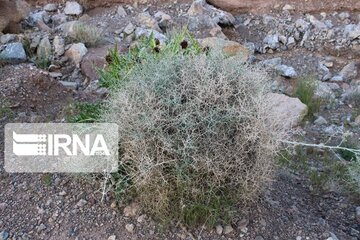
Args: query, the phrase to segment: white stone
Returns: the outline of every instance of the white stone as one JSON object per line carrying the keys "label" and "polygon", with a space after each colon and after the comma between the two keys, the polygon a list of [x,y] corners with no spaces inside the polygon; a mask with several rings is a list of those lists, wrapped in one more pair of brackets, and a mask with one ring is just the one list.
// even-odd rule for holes
{"label": "white stone", "polygon": [[281,123],[279,122],[284,128],[290,129],[291,127],[295,127],[299,125],[308,112],[308,107],[304,104],[297,98],[292,98],[282,94],[273,93],[269,93],[267,97],[269,104],[269,110],[273,115],[278,117],[281,121]]}
{"label": "white stone", "polygon": [[223,231],[223,227],[221,225],[217,225],[216,228],[216,232],[218,235],[222,235]]}
{"label": "white stone", "polygon": [[284,11],[290,11],[295,10],[295,7],[289,4],[286,4],[283,8]]}
{"label": "white stone", "polygon": [[65,55],[71,59],[74,63],[78,65],[82,60],[82,59],[86,54],[88,51],[86,47],[83,43],[75,43],[77,44],[73,44],[66,52]]}
{"label": "white stone", "polygon": [[130,233],[133,233],[134,232],[134,228],[135,228],[134,224],[126,224],[125,226],[126,230]]}
{"label": "white stone", "polygon": [[65,5],[64,13],[67,15],[78,15],[82,14],[83,10],[83,9],[81,5],[75,1],[70,1],[66,2],[66,7]]}
{"label": "white stone", "polygon": [[50,12],[52,12],[57,10],[57,4],[52,3],[48,3],[50,4],[46,4],[44,7],[44,10]]}

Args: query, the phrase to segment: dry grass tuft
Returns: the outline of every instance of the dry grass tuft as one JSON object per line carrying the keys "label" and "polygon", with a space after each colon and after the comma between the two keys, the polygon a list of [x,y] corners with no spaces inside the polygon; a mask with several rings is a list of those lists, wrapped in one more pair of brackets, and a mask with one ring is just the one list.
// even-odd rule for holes
{"label": "dry grass tuft", "polygon": [[208,54],[193,55],[171,54],[159,58],[147,59],[144,63],[133,70],[130,77],[131,81],[111,96],[108,111],[104,115],[104,121],[117,123],[119,127],[121,154],[120,162],[122,177],[118,185],[127,186],[123,191],[128,196],[135,196],[146,211],[164,222],[178,220],[187,225],[208,224],[215,224],[220,218],[224,220],[232,208],[239,203],[247,203],[255,199],[264,186],[270,181],[274,164],[273,157],[278,148],[278,139],[284,138],[284,130],[279,128],[279,120],[268,111],[266,95],[270,88],[264,71],[253,66],[248,65],[236,58],[227,59],[216,51]]}
{"label": "dry grass tuft", "polygon": [[74,32],[72,35],[72,37],[75,41],[83,43],[88,47],[94,47],[101,43],[103,31],[100,29],[96,27],[90,25],[82,24],[76,24],[74,27]]}

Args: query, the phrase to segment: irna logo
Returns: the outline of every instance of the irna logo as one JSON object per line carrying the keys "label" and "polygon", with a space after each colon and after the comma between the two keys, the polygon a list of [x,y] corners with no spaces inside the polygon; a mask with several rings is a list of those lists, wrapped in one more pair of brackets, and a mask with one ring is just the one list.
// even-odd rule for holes
{"label": "irna logo", "polygon": [[18,156],[59,156],[63,154],[70,156],[77,156],[80,154],[87,156],[104,155],[109,156],[110,152],[108,148],[104,138],[102,134],[97,134],[95,137],[91,138],[90,134],[85,134],[83,138],[76,134],[71,135],[61,134],[18,134],[15,132],[13,132],[13,153]]}

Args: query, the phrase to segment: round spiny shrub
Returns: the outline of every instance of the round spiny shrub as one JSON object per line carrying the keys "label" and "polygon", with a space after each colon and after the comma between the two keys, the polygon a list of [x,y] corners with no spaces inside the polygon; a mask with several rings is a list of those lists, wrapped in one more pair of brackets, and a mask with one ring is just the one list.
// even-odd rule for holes
{"label": "round spiny shrub", "polygon": [[119,127],[121,155],[120,160],[121,171],[127,182],[126,189],[122,189],[126,196],[134,196],[144,209],[157,219],[180,221],[186,225],[213,224],[220,219],[225,219],[230,210],[239,203],[245,204],[255,199],[259,192],[271,178],[273,166],[273,156],[278,146],[278,140],[283,136],[283,131],[279,126],[277,118],[269,112],[267,94],[270,89],[268,79],[263,70],[247,64],[236,58],[226,58],[220,53],[216,51],[198,55],[166,54],[159,58],[147,59],[140,65],[134,68],[130,75],[128,84],[112,94],[107,109],[112,109],[104,114],[104,121],[117,123]]}

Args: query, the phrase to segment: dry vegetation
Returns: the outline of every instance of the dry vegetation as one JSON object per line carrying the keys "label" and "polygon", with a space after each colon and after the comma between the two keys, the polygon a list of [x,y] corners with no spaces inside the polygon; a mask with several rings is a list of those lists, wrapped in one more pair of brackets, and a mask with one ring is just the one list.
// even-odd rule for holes
{"label": "dry vegetation", "polygon": [[284,137],[284,130],[279,128],[278,119],[269,112],[267,95],[269,88],[267,77],[261,69],[246,64],[239,59],[229,60],[216,51],[208,54],[193,55],[173,54],[165,54],[160,57],[147,58],[142,65],[135,67],[130,76],[131,81],[113,93],[108,107],[111,111],[106,112],[103,120],[117,123],[119,127],[121,154],[120,162],[121,168],[117,184],[119,192],[126,196],[136,198],[148,213],[165,223],[175,219],[188,225],[213,224],[220,219],[226,220],[234,206],[240,203],[245,204],[255,199],[261,189],[270,181],[273,168],[273,157],[278,148],[278,140]]}

